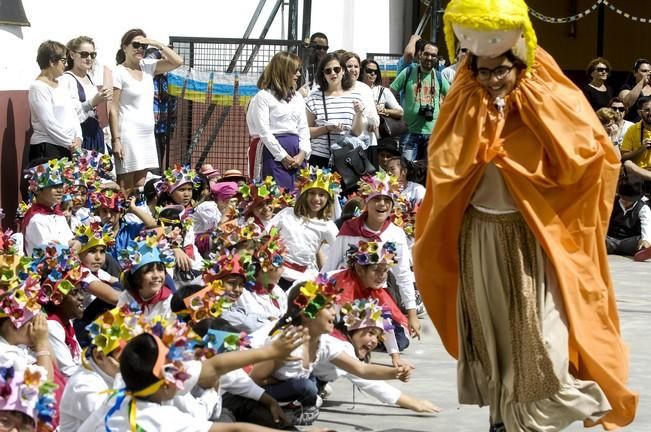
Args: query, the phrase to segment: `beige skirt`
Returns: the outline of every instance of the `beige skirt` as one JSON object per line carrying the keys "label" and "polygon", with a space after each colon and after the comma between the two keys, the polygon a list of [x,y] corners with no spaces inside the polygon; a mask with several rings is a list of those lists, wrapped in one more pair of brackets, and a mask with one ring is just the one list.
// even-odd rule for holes
{"label": "beige skirt", "polygon": [[611,409],[603,392],[595,382],[575,379],[569,371],[567,322],[554,270],[548,262],[540,246],[519,213],[495,214],[482,212],[471,206],[465,214],[460,239],[461,279],[458,300],[458,323],[460,346],[458,369],[459,402],[463,404],[489,405],[492,424],[504,423],[507,431],[559,431],[575,421],[599,419]]}

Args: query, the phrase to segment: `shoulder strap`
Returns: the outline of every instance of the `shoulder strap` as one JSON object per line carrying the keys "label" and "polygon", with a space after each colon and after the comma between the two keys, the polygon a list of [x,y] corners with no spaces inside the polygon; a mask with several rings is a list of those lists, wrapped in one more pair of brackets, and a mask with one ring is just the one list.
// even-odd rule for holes
{"label": "shoulder strap", "polygon": [[82,103],[86,101],[86,97],[85,92],[82,85],[75,75],[71,72],[70,71],[66,71],[65,73],[73,77],[75,80],[77,84],[78,95],[79,99]]}
{"label": "shoulder strap", "polygon": [[413,63],[412,63],[408,65],[408,71],[406,75],[403,87],[402,92],[405,92],[407,87],[407,82],[413,71]]}
{"label": "shoulder strap", "polygon": [[[328,121],[327,107],[326,106],[325,91],[322,89],[321,88],[323,107],[326,121]],[[329,147],[331,147],[331,139],[329,131],[327,132],[327,136]]]}
{"label": "shoulder strap", "polygon": [[384,91],[384,87],[382,86],[381,85],[380,90],[377,100],[377,104],[379,104]]}

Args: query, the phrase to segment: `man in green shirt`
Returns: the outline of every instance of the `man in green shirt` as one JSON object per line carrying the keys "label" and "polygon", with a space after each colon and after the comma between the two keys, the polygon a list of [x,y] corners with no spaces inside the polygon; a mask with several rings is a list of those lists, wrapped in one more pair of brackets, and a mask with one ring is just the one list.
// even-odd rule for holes
{"label": "man in green shirt", "polygon": [[449,88],[449,84],[436,69],[438,62],[438,48],[433,42],[425,42],[419,57],[419,64],[413,64],[403,70],[396,78],[390,87],[397,98],[402,91],[403,99],[404,119],[408,126],[409,131],[401,137],[402,156],[411,161],[425,159],[428,142],[435,122],[439,112],[439,108],[443,96],[447,94]]}

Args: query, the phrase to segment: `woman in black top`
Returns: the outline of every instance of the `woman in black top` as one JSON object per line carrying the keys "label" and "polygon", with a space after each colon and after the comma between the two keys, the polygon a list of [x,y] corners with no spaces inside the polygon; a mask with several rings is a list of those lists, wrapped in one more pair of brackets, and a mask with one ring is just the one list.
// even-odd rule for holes
{"label": "woman in black top", "polygon": [[633,122],[640,122],[640,117],[636,108],[638,99],[644,96],[651,96],[651,62],[646,59],[638,59],[635,63],[633,72],[633,76],[636,82],[627,82],[620,90],[619,96],[624,102],[628,110],[625,120]]}
{"label": "woman in black top", "polygon": [[592,107],[596,111],[603,107],[607,107],[610,100],[615,95],[613,89],[605,83],[609,75],[610,69],[611,69],[610,64],[606,59],[599,57],[592,60],[588,65],[586,72],[591,81],[582,88],[582,90]]}

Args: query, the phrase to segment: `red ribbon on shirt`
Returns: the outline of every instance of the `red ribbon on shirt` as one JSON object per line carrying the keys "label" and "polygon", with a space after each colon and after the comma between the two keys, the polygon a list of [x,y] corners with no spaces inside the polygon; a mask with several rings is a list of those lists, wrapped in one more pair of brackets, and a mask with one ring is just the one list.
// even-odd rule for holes
{"label": "red ribbon on shirt", "polygon": [[45,205],[37,203],[33,203],[28,210],[25,215],[22,222],[21,230],[23,234],[26,234],[26,228],[33,216],[41,214],[44,215],[58,215],[63,216],[63,214],[60,210],[58,206],[53,207],[49,207]]}
{"label": "red ribbon on shirt", "polygon": [[367,212],[364,212],[358,217],[350,219],[343,224],[337,236],[359,236],[372,241],[382,241],[380,235],[388,228],[391,223],[391,219],[387,219],[383,224],[379,232],[373,232],[365,224],[368,214]]}
{"label": "red ribbon on shirt", "polygon": [[140,307],[143,308],[146,306],[152,306],[161,302],[173,295],[171,289],[164,285],[151,299],[144,301],[137,291],[133,290],[132,294],[134,298]]}

